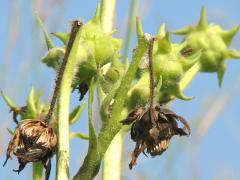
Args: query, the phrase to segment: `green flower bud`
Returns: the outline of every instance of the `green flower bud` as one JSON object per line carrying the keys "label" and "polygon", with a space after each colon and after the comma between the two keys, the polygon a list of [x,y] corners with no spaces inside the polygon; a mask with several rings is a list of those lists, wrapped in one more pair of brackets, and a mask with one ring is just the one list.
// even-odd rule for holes
{"label": "green flower bud", "polygon": [[98,6],[94,17],[87,23],[83,26],[82,31],[82,37],[84,44],[92,44],[92,45],[88,47],[89,57],[94,57],[97,64],[101,66],[109,62],[113,59],[114,54],[118,53],[121,47],[121,40],[116,38],[111,37],[115,31],[114,31],[110,33],[106,33],[102,31],[100,20],[100,7]]}
{"label": "green flower bud", "polygon": [[182,67],[179,61],[173,61],[169,60],[167,55],[158,55],[154,57],[154,67],[155,75],[158,79],[161,75],[162,76],[163,82],[162,88],[166,88],[175,84],[178,83],[182,76],[184,72]]}
{"label": "green flower bud", "polygon": [[147,72],[145,73],[144,73],[137,83],[130,89],[127,95],[128,95],[128,103],[125,103],[130,107],[127,109],[131,109],[137,106],[137,105],[141,105],[145,106],[148,101],[150,93],[149,86],[150,86],[149,81],[149,73]]}
{"label": "green flower bud", "polygon": [[186,43],[178,44],[171,44],[168,33],[166,33],[166,35],[161,39],[157,42],[157,45],[155,53],[153,57],[153,63],[154,67],[155,79],[158,80],[161,78],[162,82],[161,91],[165,93],[165,92],[178,98],[186,100],[190,98],[185,97],[179,90],[178,84],[186,71],[190,68],[197,62],[199,57],[200,57],[201,53],[200,51],[191,52],[191,54],[190,55],[186,55],[182,53],[186,48]]}
{"label": "green flower bud", "polygon": [[55,69],[56,70],[58,69],[60,64],[61,64],[61,60],[63,57],[65,53],[65,48],[59,47],[55,47],[50,49],[49,50],[46,55],[42,58],[42,62],[46,64],[46,65]]}
{"label": "green flower bud", "polygon": [[104,77],[105,77],[106,80],[112,83],[114,83],[118,80],[120,75],[118,69],[115,67],[110,67],[106,73]]}
{"label": "green flower bud", "polygon": [[205,8],[202,8],[201,15],[199,22],[196,26],[192,27],[188,27],[172,32],[180,35],[185,35],[185,40],[188,47],[203,51],[200,59],[201,67],[201,72],[218,72],[219,83],[220,87],[225,70],[224,62],[227,58],[233,58],[235,59],[240,58],[240,53],[236,53],[232,54],[233,50],[229,50],[228,47],[236,34],[239,30],[240,26],[237,26],[228,31],[224,31],[217,25],[213,24],[207,25],[206,15]]}

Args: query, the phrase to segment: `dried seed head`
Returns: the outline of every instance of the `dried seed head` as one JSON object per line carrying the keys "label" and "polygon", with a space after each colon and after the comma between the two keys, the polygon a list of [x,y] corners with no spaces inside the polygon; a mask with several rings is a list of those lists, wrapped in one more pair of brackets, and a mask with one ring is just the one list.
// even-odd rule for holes
{"label": "dried seed head", "polygon": [[[19,173],[19,172],[23,170],[25,166],[28,162],[34,162],[41,161],[46,169],[46,174],[48,174],[49,176],[50,169],[47,169],[47,167],[50,167],[50,159],[55,149],[57,142],[57,138],[53,128],[49,127],[47,123],[41,120],[35,119],[28,119],[20,122],[19,123],[15,130],[11,140],[10,141],[8,145],[6,156],[6,160],[4,164],[4,167],[10,157],[11,151],[18,159],[19,165],[19,169],[14,171]],[[48,165],[46,164],[48,161]]]}
{"label": "dried seed head", "polygon": [[[129,165],[130,169],[136,164],[137,158],[142,151],[145,155],[145,148],[148,153],[152,156],[160,155],[167,150],[169,143],[170,139],[175,135],[185,136],[190,134],[190,128],[188,124],[184,118],[176,114],[169,109],[165,109],[159,106],[155,106],[154,108],[148,108],[148,109],[141,107],[135,108],[128,116],[125,120],[121,121],[124,125],[133,123],[131,127],[131,139],[137,143],[134,150],[132,153],[132,159]],[[183,128],[178,127],[177,120],[181,121],[185,127]],[[188,132],[185,131],[187,128]]]}

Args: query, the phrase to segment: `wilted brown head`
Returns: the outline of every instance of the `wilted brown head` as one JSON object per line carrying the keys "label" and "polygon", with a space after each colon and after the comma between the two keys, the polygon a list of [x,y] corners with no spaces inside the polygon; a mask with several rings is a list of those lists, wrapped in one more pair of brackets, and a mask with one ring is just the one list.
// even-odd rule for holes
{"label": "wilted brown head", "polygon": [[10,141],[8,145],[6,156],[6,160],[3,166],[8,162],[6,161],[10,158],[11,151],[18,159],[19,165],[19,169],[14,171],[18,173],[24,169],[25,165],[29,162],[34,162],[41,161],[46,169],[46,179],[48,179],[51,167],[50,160],[56,146],[57,140],[56,135],[54,132],[53,128],[49,127],[48,124],[43,121],[35,119],[27,119],[19,122]]}
{"label": "wilted brown head", "polygon": [[[153,108],[149,108],[147,109],[143,107],[139,107],[134,109],[128,116],[125,120],[121,121],[124,125],[128,125],[132,123],[131,130],[131,139],[137,143],[134,150],[132,153],[132,159],[129,165],[130,169],[136,164],[137,158],[142,151],[145,155],[145,150],[146,148],[148,153],[152,156],[161,155],[168,147],[169,142],[172,136],[176,135],[185,136],[190,134],[190,128],[188,124],[184,118],[175,114],[175,113],[168,109],[165,109],[160,106],[156,106]],[[177,120],[181,121],[185,127],[182,128],[178,127]],[[187,128],[188,132],[185,131]]]}

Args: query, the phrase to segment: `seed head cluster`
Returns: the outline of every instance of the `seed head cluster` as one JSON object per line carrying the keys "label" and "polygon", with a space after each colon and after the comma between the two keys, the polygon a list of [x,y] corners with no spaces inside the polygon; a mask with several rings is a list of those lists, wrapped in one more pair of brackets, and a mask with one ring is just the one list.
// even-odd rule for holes
{"label": "seed head cluster", "polygon": [[10,157],[11,159],[11,152],[17,157],[19,164],[18,170],[12,170],[18,173],[22,171],[27,163],[32,162],[36,162],[40,161],[46,169],[46,179],[48,179],[50,172],[51,165],[50,162],[51,157],[55,149],[57,142],[57,138],[53,128],[49,127],[47,123],[42,120],[36,119],[27,119],[19,122],[10,141],[8,145],[6,156],[6,160],[4,166],[7,162]]}
{"label": "seed head cluster", "polygon": [[[163,108],[160,106],[155,106],[152,108],[138,107],[133,110],[128,116],[125,120],[121,121],[123,125],[128,125],[132,124],[131,129],[131,138],[136,144],[134,151],[132,153],[132,159],[129,165],[130,170],[136,163],[136,161],[140,153],[148,153],[153,157],[157,155],[160,155],[167,150],[170,140],[174,135],[185,136],[190,135],[190,128],[188,124],[184,118],[176,114],[172,111],[168,109]],[[183,123],[184,128],[179,128],[177,120]]]}

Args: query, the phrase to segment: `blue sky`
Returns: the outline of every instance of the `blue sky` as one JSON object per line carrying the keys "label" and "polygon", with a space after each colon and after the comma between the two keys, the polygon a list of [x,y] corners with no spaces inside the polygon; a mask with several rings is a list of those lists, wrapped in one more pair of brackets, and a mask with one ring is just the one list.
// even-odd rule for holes
{"label": "blue sky", "polygon": [[[240,121],[239,117],[240,97],[240,61],[233,60],[226,62],[228,67],[223,82],[223,87],[218,89],[216,74],[199,74],[185,90],[185,94],[195,97],[194,100],[185,102],[177,100],[170,107],[175,111],[188,119],[192,126],[193,135],[188,138],[175,138],[171,144],[169,150],[162,157],[148,158],[141,156],[135,169],[131,171],[127,170],[131,152],[135,144],[129,140],[129,135],[125,137],[123,168],[123,179],[132,180],[146,177],[151,180],[164,179],[222,179],[240,179],[240,158],[238,154],[240,150]],[[48,102],[54,82],[54,72],[41,63],[41,58],[46,52],[43,37],[35,21],[33,12],[39,12],[49,32],[69,30],[70,21],[79,17],[86,23],[93,16],[97,2],[96,0],[89,1],[77,0],[66,1],[60,0],[40,0],[32,1],[16,0],[12,1],[2,0],[0,10],[0,89],[7,93],[17,104],[23,105],[31,85],[38,89],[43,89],[43,101]],[[165,1],[157,0],[138,0],[137,14],[141,19],[144,31],[152,34],[156,33],[160,24],[164,22],[170,31],[198,22],[201,6],[206,7],[208,21],[216,23],[227,30],[240,23],[240,15],[239,10],[240,2],[236,0],[221,1],[209,0],[182,1],[174,0]],[[5,158],[6,145],[10,137],[5,127],[15,127],[7,108],[1,98],[0,103],[0,111],[1,115],[0,122],[0,164],[4,162]],[[117,0],[115,24],[117,31],[116,36],[124,39],[126,31],[126,25],[130,1],[124,0]],[[71,177],[75,173],[83,159],[87,149],[87,142],[80,140],[71,140]],[[19,176],[11,170],[17,167],[17,160],[10,160],[4,169],[0,166],[1,179],[27,179],[31,173],[30,163]],[[198,124],[211,121],[206,118],[211,109],[220,111],[209,128],[199,140],[194,134],[198,131]],[[83,117],[72,130],[87,133],[87,117],[85,113]],[[240,35],[237,35],[230,47],[240,50]],[[181,38],[171,35],[172,42],[180,42]],[[72,107],[78,103],[75,99],[77,95],[73,94]],[[136,41],[134,33],[131,43],[132,50]],[[54,179],[54,170],[50,179]],[[59,41],[54,40],[55,43],[60,45]]]}

